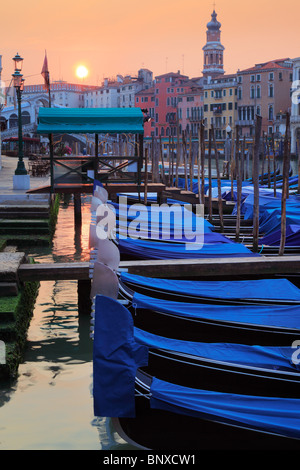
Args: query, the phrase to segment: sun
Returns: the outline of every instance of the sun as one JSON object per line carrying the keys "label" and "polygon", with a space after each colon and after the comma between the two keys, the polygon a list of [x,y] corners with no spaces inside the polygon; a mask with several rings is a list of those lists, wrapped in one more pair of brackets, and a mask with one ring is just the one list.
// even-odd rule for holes
{"label": "sun", "polygon": [[77,67],[76,72],[77,77],[82,79],[86,77],[87,77],[87,76],[89,72],[88,69],[83,65],[81,65]]}

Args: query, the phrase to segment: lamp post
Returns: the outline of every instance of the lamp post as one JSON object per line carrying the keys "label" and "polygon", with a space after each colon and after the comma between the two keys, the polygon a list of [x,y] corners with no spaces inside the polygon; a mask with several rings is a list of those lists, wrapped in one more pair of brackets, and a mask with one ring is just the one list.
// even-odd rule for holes
{"label": "lamp post", "polygon": [[13,59],[15,64],[15,70],[12,75],[13,79],[13,84],[16,91],[18,106],[18,162],[13,179],[13,183],[14,189],[19,190],[29,189],[30,185],[30,177],[27,173],[24,163],[23,158],[23,148],[22,125],[22,118],[21,103],[22,93],[24,89],[24,82],[23,75],[21,74],[23,58],[17,53]]}
{"label": "lamp post", "polygon": [[13,75],[12,73],[14,87],[16,91],[18,106],[18,163],[17,168],[15,171],[15,175],[28,175],[24,164],[23,157],[23,149],[22,126],[22,119],[21,102],[22,92],[24,88],[24,81],[23,76],[21,73],[22,67],[22,63],[23,59],[17,54],[13,59],[15,63],[15,71]]}

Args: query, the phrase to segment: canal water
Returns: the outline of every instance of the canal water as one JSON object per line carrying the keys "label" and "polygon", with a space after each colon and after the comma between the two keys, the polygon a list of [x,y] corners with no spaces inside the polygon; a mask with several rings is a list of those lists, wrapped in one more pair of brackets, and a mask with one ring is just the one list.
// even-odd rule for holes
{"label": "canal water", "polygon": [[[90,337],[90,315],[78,315],[77,281],[45,281],[41,282],[32,320],[28,332],[28,338],[24,361],[20,366],[18,378],[10,383],[0,383],[0,450],[119,450],[135,449],[126,443],[114,432],[110,419],[104,418],[95,419],[93,412],[92,383],[92,341]],[[72,197],[61,201],[56,230],[52,248],[31,248],[26,251],[39,262],[63,262],[89,259],[88,241],[90,218],[90,196],[82,196],[82,232],[75,237],[74,230],[74,214]]]}

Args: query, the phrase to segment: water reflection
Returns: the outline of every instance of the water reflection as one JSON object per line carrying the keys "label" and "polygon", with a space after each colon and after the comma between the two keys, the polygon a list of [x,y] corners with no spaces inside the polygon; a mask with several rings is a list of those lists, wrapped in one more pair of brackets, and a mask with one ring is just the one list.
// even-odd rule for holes
{"label": "water reflection", "polygon": [[[6,450],[33,449],[95,449],[130,448],[123,440],[116,435],[111,427],[109,418],[95,419],[93,413],[92,384],[92,355],[93,345],[90,336],[90,315],[78,313],[77,281],[45,281],[41,283],[29,331],[24,361],[19,368],[19,375],[16,380],[0,383],[0,449]],[[88,240],[90,218],[89,197],[82,197],[82,221],[81,234],[74,234],[74,214],[72,198],[66,198],[61,201],[56,233],[51,248],[34,247],[26,251],[40,262],[83,260],[89,260]]]}

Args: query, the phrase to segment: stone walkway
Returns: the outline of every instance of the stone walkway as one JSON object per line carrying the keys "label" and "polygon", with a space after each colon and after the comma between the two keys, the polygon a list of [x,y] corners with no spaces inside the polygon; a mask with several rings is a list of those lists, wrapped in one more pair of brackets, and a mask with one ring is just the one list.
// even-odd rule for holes
{"label": "stone walkway", "polygon": [[[26,190],[13,190],[13,177],[18,161],[18,157],[9,157],[2,155],[1,159],[2,163],[2,167],[0,171],[0,195],[21,195],[26,193]],[[34,177],[30,176],[30,189],[35,189],[41,186],[50,185],[50,177]],[[24,158],[25,167],[28,171],[28,158]]]}

